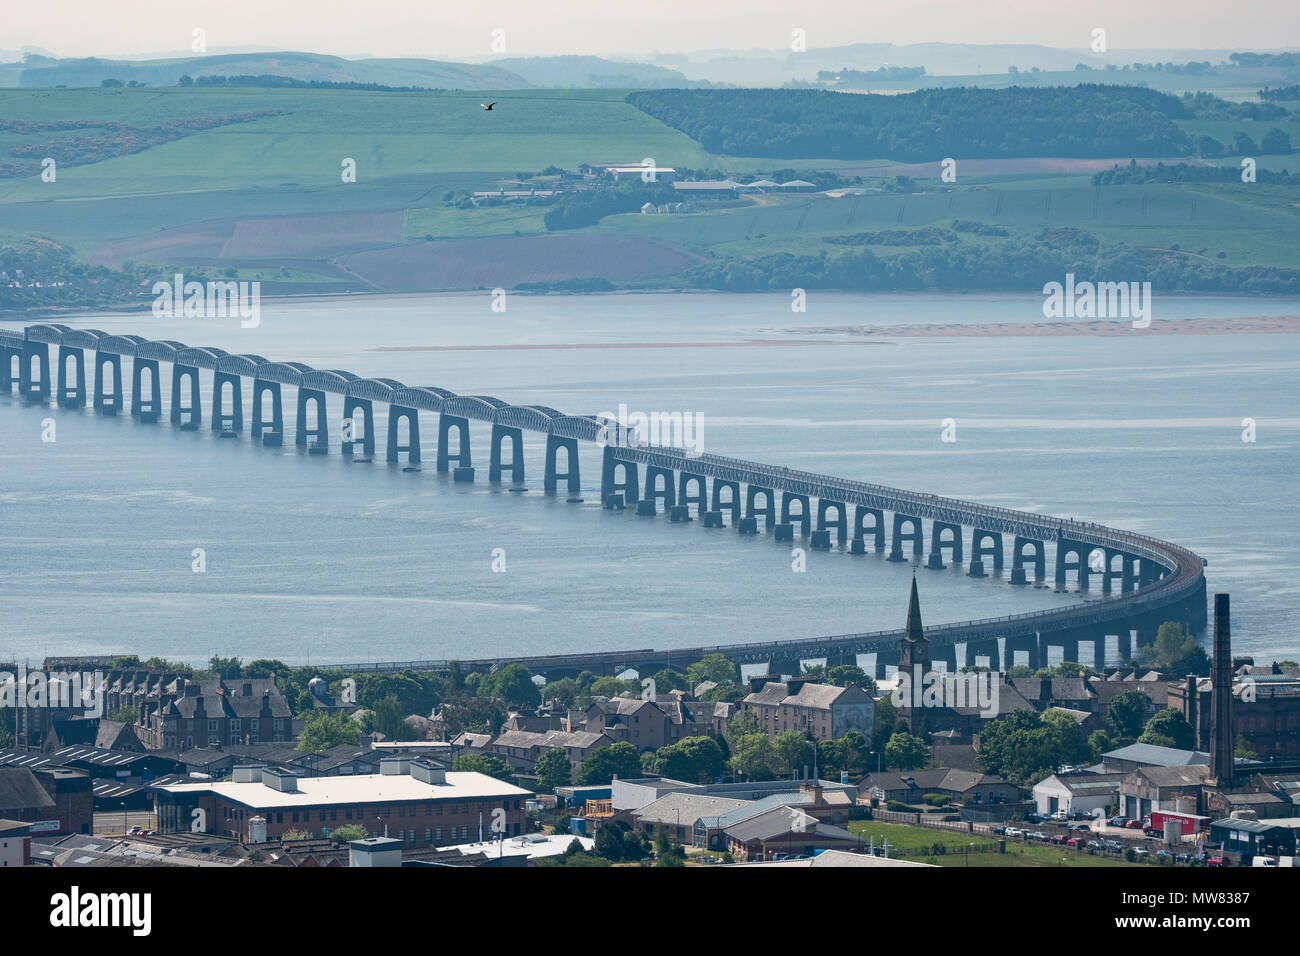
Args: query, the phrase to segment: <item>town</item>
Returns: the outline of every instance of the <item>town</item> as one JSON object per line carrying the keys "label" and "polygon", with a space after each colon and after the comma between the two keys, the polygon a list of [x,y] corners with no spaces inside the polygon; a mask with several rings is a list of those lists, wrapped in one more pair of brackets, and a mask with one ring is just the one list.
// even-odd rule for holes
{"label": "town", "polygon": [[899,665],[878,681],[854,663],[805,662],[799,675],[756,674],[742,680],[738,667],[715,654],[653,675],[584,673],[546,680],[515,663],[486,674],[400,672],[347,674],[214,657],[207,670],[131,658],[49,659],[42,670],[0,664],[0,861],[6,866],[512,866],[697,865],[844,866],[1020,865],[1291,866],[1300,828],[1300,664],[1232,657],[1228,595],[1215,595],[1212,658],[1170,621],[1148,652],[1152,662],[1096,670],[1069,661],[1041,670],[963,668],[990,683],[988,699],[899,694],[911,674],[933,674],[916,581],[912,583]]}

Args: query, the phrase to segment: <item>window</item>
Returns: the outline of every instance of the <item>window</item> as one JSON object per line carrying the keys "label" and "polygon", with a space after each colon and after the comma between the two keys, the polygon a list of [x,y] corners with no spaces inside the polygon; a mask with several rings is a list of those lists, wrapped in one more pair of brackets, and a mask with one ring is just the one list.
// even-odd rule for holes
{"label": "window", "polygon": [[259,731],[259,718],[250,718],[249,723],[249,728],[251,732],[255,733]]}
{"label": "window", "polygon": [[241,732],[242,723],[240,719],[236,718],[232,718],[229,722],[231,732],[237,734]]}
{"label": "window", "polygon": [[427,843],[431,842],[432,838],[432,832],[433,832],[431,828],[426,828],[424,842]]}
{"label": "window", "polygon": [[284,724],[283,719],[278,718],[274,720],[274,731],[281,731],[284,729],[283,724]]}
{"label": "window", "polygon": [[461,836],[462,840],[468,840],[469,836],[469,830],[468,826],[463,826],[461,829]]}
{"label": "window", "polygon": [[442,827],[438,827],[434,829],[434,839],[435,843],[442,843]]}
{"label": "window", "polygon": [[213,732],[217,731],[218,727],[218,721],[214,719],[210,719],[208,722],[208,731]]}

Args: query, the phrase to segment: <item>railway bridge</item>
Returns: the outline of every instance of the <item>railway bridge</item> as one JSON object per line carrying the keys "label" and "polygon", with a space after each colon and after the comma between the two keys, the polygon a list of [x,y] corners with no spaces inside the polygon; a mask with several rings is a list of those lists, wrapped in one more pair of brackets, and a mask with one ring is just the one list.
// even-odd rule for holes
{"label": "railway bridge", "polygon": [[[1185,548],[1134,532],[678,448],[637,444],[615,424],[591,415],[568,415],[548,406],[512,404],[490,395],[460,395],[436,385],[415,386],[251,354],[41,323],[21,330],[0,329],[0,388],[28,403],[93,409],[104,415],[130,414],[142,424],[161,423],[168,391],[167,421],[183,430],[198,429],[204,420],[201,374],[209,389],[208,423],[221,437],[248,435],[265,446],[281,446],[287,434],[308,454],[330,454],[330,402],[340,413],[339,451],[355,460],[376,454],[375,405],[387,406],[384,460],[417,471],[423,460],[422,421],[436,420],[435,468],[461,483],[477,479],[470,441],[470,427],[488,430],[488,481],[524,482],[524,432],[545,437],[543,490],[581,500],[580,443],[601,445],[600,499],[604,508],[755,535],[853,555],[874,554],[939,570],[954,564],[974,578],[1007,578],[1011,585],[1049,584],[1062,591],[1074,588],[1089,599],[1061,608],[929,627],[932,655],[954,667],[978,661],[1004,668],[1018,662],[1041,667],[1054,657],[1097,666],[1131,660],[1135,644],[1148,644],[1164,621],[1178,621],[1192,634],[1206,629],[1205,560]],[[798,674],[801,659],[853,662],[860,655],[874,655],[877,674],[896,661],[902,630],[827,636],[794,636],[777,642],[551,655],[522,659],[542,675],[683,666],[717,652],[740,664],[765,664],[775,673]],[[463,661],[470,669],[492,669],[506,660]],[[123,359],[130,359],[130,391],[124,381]],[[163,365],[170,366],[170,390],[163,388]],[[247,421],[244,414],[244,394],[252,393]],[[348,665],[361,671],[394,665]],[[446,668],[450,662],[428,661],[429,668]]]}

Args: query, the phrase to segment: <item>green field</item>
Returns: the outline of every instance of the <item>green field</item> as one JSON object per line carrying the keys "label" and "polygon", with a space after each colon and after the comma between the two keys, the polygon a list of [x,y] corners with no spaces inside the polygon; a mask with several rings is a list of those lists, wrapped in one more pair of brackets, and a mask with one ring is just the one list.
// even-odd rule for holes
{"label": "green field", "polygon": [[[444,196],[490,189],[547,167],[652,157],[663,166],[717,169],[742,178],[781,168],[839,171],[889,165],[888,159],[790,161],[719,156],[629,104],[620,90],[395,93],[333,90],[147,88],[0,90],[0,121],[118,123],[140,132],[174,120],[268,113],[252,121],[221,125],[135,152],[77,166],[59,157],[80,142],[109,143],[119,132],[99,124],[68,130],[0,130],[0,162],[31,162],[46,150],[59,161],[57,183],[44,183],[36,176],[0,178],[0,242],[42,235],[69,246],[80,259],[165,267],[188,260],[217,260],[244,276],[315,282],[339,273],[336,260],[352,251],[346,214],[390,213],[400,225],[382,240],[395,244],[478,239],[523,240],[545,233],[546,206],[516,204],[458,209]],[[956,217],[1001,225],[1016,239],[1032,241],[1045,227],[1075,226],[1112,245],[1171,250],[1218,265],[1300,267],[1300,188],[1254,184],[1173,184],[1092,186],[1088,173],[1033,173],[961,178],[956,187],[918,178],[920,193],[879,192],[833,199],[814,194],[761,196],[745,207],[660,215],[618,214],[568,235],[597,234],[712,257],[752,257],[777,253],[838,255],[852,248],[824,240],[867,231],[928,226],[948,228]],[[325,216],[286,231],[329,236],[329,244],[241,255],[226,240],[272,217]],[[1271,123],[1187,121],[1184,128],[1228,141],[1238,128],[1257,138],[1276,124],[1300,144],[1300,120]],[[1262,168],[1300,168],[1300,157],[1257,157]],[[356,160],[357,182],[345,184],[339,175],[344,158]],[[651,287],[672,277],[621,279],[611,272],[612,281]],[[966,232],[960,241],[980,245],[999,242]],[[33,154],[14,158],[9,151],[21,145],[40,146]],[[900,247],[870,248],[882,255],[897,255]],[[490,115],[478,107],[490,99],[499,103]]]}
{"label": "green field", "polygon": [[[1152,866],[1148,863],[1129,863],[1113,856],[1095,855],[1057,846],[1034,843],[1023,844],[1008,839],[1005,854],[993,852],[965,853],[970,844],[984,845],[997,840],[986,836],[922,827],[862,820],[849,822],[850,831],[865,839],[875,838],[876,846],[880,846],[883,839],[902,850],[902,859],[944,866],[971,867],[1064,867],[1080,868]],[[936,842],[947,848],[945,853],[935,854],[930,851]]]}

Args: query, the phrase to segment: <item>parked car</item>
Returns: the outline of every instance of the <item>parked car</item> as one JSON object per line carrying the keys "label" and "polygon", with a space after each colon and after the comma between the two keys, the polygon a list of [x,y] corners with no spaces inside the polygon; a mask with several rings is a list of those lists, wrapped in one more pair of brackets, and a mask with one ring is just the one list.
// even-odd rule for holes
{"label": "parked car", "polygon": [[1149,851],[1143,847],[1135,847],[1134,850],[1135,855],[1139,858],[1145,858],[1150,855]]}
{"label": "parked car", "polygon": [[1092,839],[1087,842],[1087,849],[1092,850],[1105,851],[1105,845],[1102,840]]}
{"label": "parked car", "polygon": [[1021,829],[1013,826],[1006,827],[1004,832],[1006,837],[1013,838],[1021,837],[1024,831]]}
{"label": "parked car", "polygon": [[1084,823],[1070,825],[1069,829],[1073,831],[1086,832],[1091,829],[1089,825]]}
{"label": "parked car", "polygon": [[1054,821],[1065,821],[1070,817],[1067,811],[1063,809],[1059,809],[1052,813],[1050,819]]}
{"label": "parked car", "polygon": [[1170,853],[1166,850],[1162,849],[1157,850],[1155,855],[1157,858],[1162,859],[1170,857]]}
{"label": "parked car", "polygon": [[1103,841],[1105,849],[1109,852],[1122,852],[1124,848],[1123,844],[1116,840],[1108,840]]}
{"label": "parked car", "polygon": [[137,825],[130,827],[127,835],[141,835],[143,827]]}
{"label": "parked car", "polygon": [[1209,867],[1226,867],[1228,864],[1225,858],[1220,856],[1214,856],[1216,857],[1211,857],[1206,860],[1205,865]]}
{"label": "parked car", "polygon": [[1082,838],[1075,837],[1070,839],[1066,841],[1066,846],[1073,848],[1077,848],[1083,844]]}
{"label": "parked car", "polygon": [[1143,822],[1139,820],[1129,820],[1124,825],[1125,829],[1143,829]]}
{"label": "parked car", "polygon": [[996,835],[1005,835],[1007,828],[1005,825],[1000,824],[996,825],[992,828],[992,832]]}
{"label": "parked car", "polygon": [[1125,827],[1127,822],[1125,818],[1121,816],[1115,816],[1110,818],[1108,822],[1111,827]]}
{"label": "parked car", "polygon": [[1025,838],[1028,840],[1043,842],[1047,842],[1049,839],[1049,835],[1045,832],[1040,830],[1026,833]]}
{"label": "parked car", "polygon": [[1087,820],[1091,818],[1091,815],[1087,812],[1083,810],[1074,810],[1070,815],[1070,819],[1075,820]]}
{"label": "parked car", "polygon": [[1059,833],[1052,836],[1049,842],[1059,845],[1067,845],[1071,842],[1065,833]]}
{"label": "parked car", "polygon": [[1185,853],[1180,853],[1175,855],[1174,860],[1175,864],[1188,864],[1191,860],[1191,854]]}

